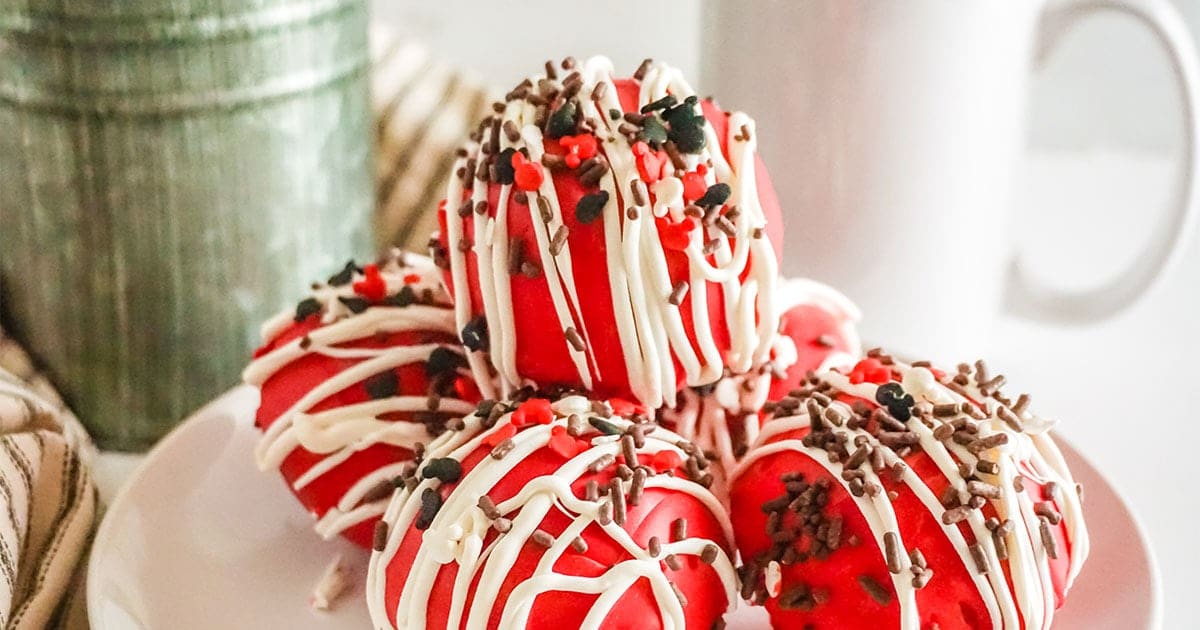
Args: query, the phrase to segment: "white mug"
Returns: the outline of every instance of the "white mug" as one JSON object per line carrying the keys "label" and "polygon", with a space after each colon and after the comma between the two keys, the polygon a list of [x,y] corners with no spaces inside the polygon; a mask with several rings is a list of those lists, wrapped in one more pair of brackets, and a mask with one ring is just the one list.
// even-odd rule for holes
{"label": "white mug", "polygon": [[[1076,323],[1109,316],[1135,301],[1175,256],[1196,204],[1197,61],[1186,27],[1166,0],[819,0],[744,3],[738,0],[713,0],[706,31],[717,43],[704,61],[706,86],[755,116],[764,139],[759,143],[785,207],[784,272],[832,283],[864,308],[863,337],[874,343],[935,358],[960,358],[985,350],[996,317],[1004,308],[1030,318]],[[1032,70],[1069,24],[1096,10],[1115,10],[1146,25],[1166,51],[1183,100],[1185,139],[1183,173],[1173,206],[1136,262],[1099,289],[1065,293],[1034,282],[1017,259],[1009,222],[1014,169],[1023,150],[1027,93]]]}

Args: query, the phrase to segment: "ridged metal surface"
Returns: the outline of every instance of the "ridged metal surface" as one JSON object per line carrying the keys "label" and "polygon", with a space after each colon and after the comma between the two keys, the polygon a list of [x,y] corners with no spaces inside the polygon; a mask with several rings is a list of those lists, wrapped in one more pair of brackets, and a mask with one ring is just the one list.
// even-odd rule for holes
{"label": "ridged metal surface", "polygon": [[258,323],[297,297],[306,283],[329,273],[350,257],[369,253],[373,199],[366,10],[364,0],[70,0],[0,0],[0,308],[11,331],[33,350],[102,448],[137,450],[152,444],[183,416],[234,383],[258,339]]}

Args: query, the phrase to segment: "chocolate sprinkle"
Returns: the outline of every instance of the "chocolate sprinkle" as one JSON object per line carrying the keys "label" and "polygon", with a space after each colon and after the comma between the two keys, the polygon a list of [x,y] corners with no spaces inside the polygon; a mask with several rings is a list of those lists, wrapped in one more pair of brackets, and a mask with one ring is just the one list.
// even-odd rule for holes
{"label": "chocolate sprinkle", "polygon": [[969,516],[971,512],[970,508],[960,506],[946,510],[942,516],[943,523],[947,525],[955,524],[964,520]]}
{"label": "chocolate sprinkle", "polygon": [[452,458],[433,458],[426,463],[421,472],[422,477],[426,479],[437,479],[445,483],[454,483],[460,480],[463,472],[462,466],[460,462]]}
{"label": "chocolate sprinkle", "polygon": [[638,505],[644,489],[647,478],[646,468],[640,466],[632,472],[632,476],[631,485],[628,497],[628,503],[634,506]]}
{"label": "chocolate sprinkle", "polygon": [[510,439],[506,439],[494,447],[490,453],[490,455],[493,459],[500,460],[515,448],[515,443]]}
{"label": "chocolate sprinkle", "polygon": [[389,499],[393,493],[396,486],[392,481],[384,480],[378,483],[361,498],[361,503],[366,504]]}
{"label": "chocolate sprinkle", "polygon": [[677,518],[672,522],[671,533],[671,540],[676,542],[684,540],[687,538],[687,521],[683,518]]}
{"label": "chocolate sprinkle", "polygon": [[885,533],[883,538],[885,549],[885,557],[889,573],[898,574],[902,570],[901,553],[898,537],[896,533],[890,531]]}
{"label": "chocolate sprinkle", "polygon": [[576,352],[582,352],[585,350],[586,346],[581,336],[574,327],[567,327],[564,332],[565,338],[571,346]]}
{"label": "chocolate sprinkle", "polygon": [[924,569],[920,573],[915,575],[912,580],[911,583],[914,588],[919,590],[925,587],[932,578],[934,573],[932,569]]}
{"label": "chocolate sprinkle", "polygon": [[686,281],[681,281],[676,283],[668,297],[668,302],[672,305],[677,306],[681,305],[688,291],[689,286]]}
{"label": "chocolate sprinkle", "polygon": [[482,315],[473,319],[463,328],[460,336],[463,344],[466,348],[474,352],[488,352],[490,344],[486,317]]}
{"label": "chocolate sprinkle", "polygon": [[477,504],[486,517],[492,520],[498,519],[502,516],[493,500],[487,495],[481,495]]}
{"label": "chocolate sprinkle", "polygon": [[372,376],[364,381],[364,386],[371,399],[376,400],[392,397],[396,395],[399,390],[399,379],[396,373],[392,369]]}
{"label": "chocolate sprinkle", "polygon": [[466,361],[464,357],[457,352],[446,347],[440,346],[432,351],[425,365],[425,372],[427,377],[432,378],[445,374],[453,374],[458,368],[466,366]]}
{"label": "chocolate sprinkle", "polygon": [[973,544],[969,546],[969,551],[976,565],[977,570],[981,573],[986,574],[988,570],[987,558],[985,552],[979,544]]}
{"label": "chocolate sprinkle", "polygon": [[418,530],[425,530],[429,528],[441,507],[443,500],[439,492],[433,488],[427,486],[424,490],[421,496],[421,504],[420,509],[414,524]]}
{"label": "chocolate sprinkle", "polygon": [[892,597],[891,593],[872,577],[864,574],[859,576],[857,580],[859,584],[870,597],[882,606],[887,606],[892,602]]}
{"label": "chocolate sprinkle", "polygon": [[1057,544],[1050,529],[1050,521],[1044,516],[1039,518],[1040,523],[1039,528],[1040,536],[1043,544],[1049,557],[1057,560],[1058,556]]}
{"label": "chocolate sprinkle", "polygon": [[374,551],[381,552],[386,548],[388,538],[389,526],[385,521],[380,520],[375,523],[373,534],[373,542],[372,547]]}
{"label": "chocolate sprinkle", "polygon": [[640,108],[640,113],[647,114],[655,111],[668,109],[674,107],[678,102],[675,96],[669,94],[661,98],[645,105]]}
{"label": "chocolate sprinkle", "polygon": [[355,314],[363,313],[370,305],[368,301],[362,298],[356,297],[339,296],[337,299],[349,310]]}
{"label": "chocolate sprinkle", "polygon": [[576,219],[581,223],[586,224],[590,224],[601,216],[604,208],[607,204],[609,200],[609,192],[601,190],[581,197],[577,203],[575,211]]}
{"label": "chocolate sprinkle", "polygon": [[602,526],[606,526],[612,522],[612,506],[611,502],[604,502],[599,504],[597,516],[597,520]]}
{"label": "chocolate sprinkle", "polygon": [[494,181],[502,185],[510,185],[514,183],[515,171],[512,163],[513,157],[516,152],[514,148],[507,148],[500,152],[495,161],[495,174]]}
{"label": "chocolate sprinkle", "polygon": [[556,231],[550,243],[549,250],[552,256],[558,256],[566,243],[569,234],[566,225],[560,225]]}
{"label": "chocolate sprinkle", "polygon": [[620,480],[616,478],[610,479],[609,490],[609,496],[613,506],[613,520],[617,525],[624,526],[626,517],[626,507],[625,498]]}
{"label": "chocolate sprinkle", "polygon": [[633,78],[639,81],[643,80],[645,76],[652,64],[652,59],[646,57],[640,64],[633,75]]}
{"label": "chocolate sprinkle", "polygon": [[327,284],[334,286],[341,286],[349,284],[353,279],[355,273],[361,273],[362,269],[357,266],[353,260],[349,260],[340,271],[327,279]]}
{"label": "chocolate sprinkle", "polygon": [[1004,533],[999,529],[992,532],[993,543],[995,547],[997,556],[999,560],[1007,560],[1009,556],[1006,538]]}
{"label": "chocolate sprinkle", "polygon": [[298,303],[295,312],[294,321],[301,322],[311,316],[320,312],[322,308],[321,303],[316,298],[309,297]]}
{"label": "chocolate sprinkle", "polygon": [[574,101],[567,101],[550,115],[549,119],[546,126],[546,137],[552,139],[560,138],[574,133],[577,125],[578,115],[577,108]]}
{"label": "chocolate sprinkle", "polygon": [[729,185],[725,183],[717,183],[709,187],[701,198],[696,201],[696,205],[706,208],[718,207],[724,204],[731,195],[731,189]]}
{"label": "chocolate sprinkle", "polygon": [[531,538],[532,542],[542,547],[549,548],[554,544],[554,537],[544,530],[538,529],[532,533]]}

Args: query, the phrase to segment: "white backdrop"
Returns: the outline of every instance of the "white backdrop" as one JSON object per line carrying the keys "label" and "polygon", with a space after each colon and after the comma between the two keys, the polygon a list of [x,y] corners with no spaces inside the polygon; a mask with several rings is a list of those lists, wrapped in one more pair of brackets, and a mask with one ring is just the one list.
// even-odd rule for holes
{"label": "white backdrop", "polygon": [[[558,0],[517,0],[485,3],[462,0],[373,0],[377,19],[426,42],[436,55],[506,88],[546,59],[602,53],[612,57],[619,68],[633,69],[643,57],[652,56],[681,67],[704,89],[699,76],[704,3],[692,0],[606,0],[601,3],[577,3]],[[1116,16],[1098,15],[1068,35],[1034,85],[1030,140],[1035,148],[1076,149],[1104,147],[1170,152],[1177,148],[1178,132],[1172,84],[1154,42],[1138,25]],[[1200,38],[1200,0],[1172,0],[1190,24],[1192,32]],[[749,8],[758,2],[795,0],[753,0],[746,3]]]}

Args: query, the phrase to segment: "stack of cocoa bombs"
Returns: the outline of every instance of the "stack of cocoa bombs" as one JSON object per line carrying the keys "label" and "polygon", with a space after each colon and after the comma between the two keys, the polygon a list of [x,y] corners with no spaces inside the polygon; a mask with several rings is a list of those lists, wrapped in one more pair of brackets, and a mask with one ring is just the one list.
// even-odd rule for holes
{"label": "stack of cocoa bombs", "polygon": [[760,140],[753,118],[698,97],[676,68],[646,60],[630,78],[616,78],[607,58],[553,62],[509,92],[459,150],[429,257],[397,251],[370,265],[349,264],[264,329],[265,342],[244,376],[261,389],[259,466],[278,469],[326,538],[342,535],[372,550],[365,594],[376,628],[714,628],[736,604],[764,606],[776,628],[1045,628],[1080,568],[1089,548],[1076,484],[1027,396],[1008,397],[983,362],[944,369],[859,348],[856,306],[827,285],[779,278],[780,208],[756,149]]}

